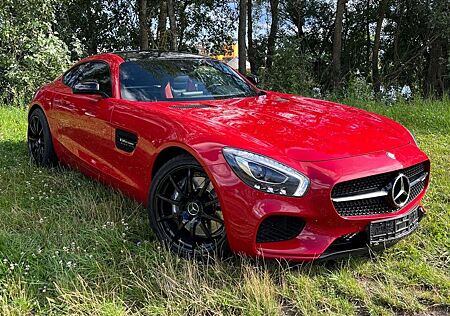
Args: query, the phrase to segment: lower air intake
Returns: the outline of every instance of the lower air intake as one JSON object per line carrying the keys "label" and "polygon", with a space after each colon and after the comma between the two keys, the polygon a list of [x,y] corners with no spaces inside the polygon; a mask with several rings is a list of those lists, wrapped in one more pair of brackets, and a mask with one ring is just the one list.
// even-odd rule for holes
{"label": "lower air intake", "polygon": [[287,216],[270,216],[263,220],[259,227],[257,234],[256,241],[257,243],[276,242],[288,240],[292,239],[299,235],[303,229],[305,224],[303,220],[297,217]]}

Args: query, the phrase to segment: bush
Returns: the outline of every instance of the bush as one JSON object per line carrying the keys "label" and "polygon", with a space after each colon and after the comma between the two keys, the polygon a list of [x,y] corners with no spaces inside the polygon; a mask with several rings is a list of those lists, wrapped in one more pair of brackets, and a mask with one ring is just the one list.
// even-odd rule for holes
{"label": "bush", "polygon": [[263,78],[262,86],[269,90],[278,91],[303,95],[311,95],[315,86],[315,83],[312,76],[312,66],[308,55],[302,54],[299,41],[291,38],[280,43],[273,60],[273,65],[270,71],[263,70],[262,78]]}
{"label": "bush", "polygon": [[69,63],[69,53],[67,47],[52,29],[52,23],[54,23],[54,0],[26,0],[22,1],[2,0],[0,7],[0,97],[5,104],[13,104],[15,99],[30,99],[36,89],[44,83],[54,79]]}

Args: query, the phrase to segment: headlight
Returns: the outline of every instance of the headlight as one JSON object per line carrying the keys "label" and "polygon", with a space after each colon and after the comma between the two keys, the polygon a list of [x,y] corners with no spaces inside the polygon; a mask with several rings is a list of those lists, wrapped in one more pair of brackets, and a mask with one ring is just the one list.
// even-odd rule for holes
{"label": "headlight", "polygon": [[281,163],[267,157],[242,150],[227,147],[223,149],[223,153],[226,160],[238,177],[246,184],[258,190],[265,192],[274,194],[299,197],[304,195],[309,186],[309,180],[306,176],[295,170]]}
{"label": "headlight", "polygon": [[409,133],[412,138],[413,139],[416,146],[419,147],[419,145],[415,136],[410,130],[406,128],[406,129]]}

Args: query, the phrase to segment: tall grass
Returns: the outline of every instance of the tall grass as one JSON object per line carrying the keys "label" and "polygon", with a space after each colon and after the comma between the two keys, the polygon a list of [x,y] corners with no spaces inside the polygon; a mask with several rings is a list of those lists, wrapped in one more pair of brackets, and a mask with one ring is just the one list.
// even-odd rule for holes
{"label": "tall grass", "polygon": [[389,106],[373,103],[363,103],[353,100],[343,101],[388,116],[403,123],[415,133],[422,149],[429,154],[432,162],[432,185],[424,201],[428,213],[417,232],[386,251],[370,258],[352,258],[335,262],[289,265],[283,262],[252,260],[236,256],[221,262],[200,263],[177,258],[161,249],[148,227],[146,213],[142,207],[119,193],[86,178],[75,171],[64,169],[49,170],[37,168],[29,162],[25,143],[26,129],[26,113],[23,108],[0,107],[0,315],[7,315],[222,315],[309,315],[332,314],[337,315],[448,314],[450,306],[450,197],[450,102],[421,100],[413,103]]}

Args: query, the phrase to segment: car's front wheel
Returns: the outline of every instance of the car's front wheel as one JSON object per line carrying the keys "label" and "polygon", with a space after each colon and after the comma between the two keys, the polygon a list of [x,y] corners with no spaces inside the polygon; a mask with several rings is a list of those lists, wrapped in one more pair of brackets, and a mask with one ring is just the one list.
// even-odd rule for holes
{"label": "car's front wheel", "polygon": [[30,113],[28,121],[28,125],[27,138],[28,148],[30,156],[33,162],[40,166],[50,167],[55,165],[57,162],[57,158],[53,146],[51,134],[47,120],[44,113],[41,109],[37,108]]}
{"label": "car's front wheel", "polygon": [[159,240],[163,242],[170,250],[184,257],[201,258],[216,255],[223,255],[226,251],[227,245],[224,221],[218,198],[213,185],[207,174],[196,160],[188,155],[181,155],[170,160],[158,170],[152,182],[148,207],[151,225]]}

